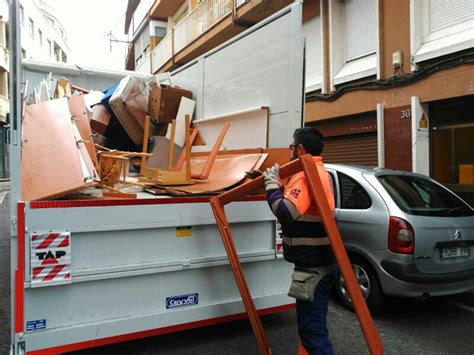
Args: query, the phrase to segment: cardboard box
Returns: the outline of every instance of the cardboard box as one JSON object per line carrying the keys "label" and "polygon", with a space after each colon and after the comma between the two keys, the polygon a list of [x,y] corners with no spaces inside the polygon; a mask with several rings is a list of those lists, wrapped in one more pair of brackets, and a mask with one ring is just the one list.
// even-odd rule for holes
{"label": "cardboard box", "polygon": [[148,105],[148,111],[151,117],[161,123],[170,123],[176,117],[182,96],[192,99],[192,93],[191,91],[176,87],[161,87],[156,85],[152,85]]}
{"label": "cardboard box", "polygon": [[459,167],[459,184],[474,184],[474,164],[460,164]]}

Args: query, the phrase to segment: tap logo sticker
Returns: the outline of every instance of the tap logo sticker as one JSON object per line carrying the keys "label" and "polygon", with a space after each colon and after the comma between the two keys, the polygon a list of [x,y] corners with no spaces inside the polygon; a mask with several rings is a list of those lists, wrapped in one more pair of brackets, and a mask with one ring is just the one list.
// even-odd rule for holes
{"label": "tap logo sticker", "polygon": [[48,286],[58,284],[71,283],[71,248],[70,250],[71,235],[69,231],[63,231],[61,232],[37,233],[31,234],[30,242],[31,270],[31,283],[32,287]]}

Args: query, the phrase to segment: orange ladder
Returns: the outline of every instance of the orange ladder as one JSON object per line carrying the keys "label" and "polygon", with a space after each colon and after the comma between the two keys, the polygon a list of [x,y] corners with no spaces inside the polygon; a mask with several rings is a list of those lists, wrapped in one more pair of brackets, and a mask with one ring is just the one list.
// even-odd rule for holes
{"label": "orange ladder", "polygon": [[[280,178],[284,179],[303,170],[306,176],[310,193],[318,208],[333,251],[337,262],[345,282],[366,341],[371,354],[383,354],[383,345],[359,287],[346,252],[338,229],[321,181],[321,175],[325,170],[319,172],[310,154],[286,164],[280,168]],[[271,353],[270,345],[257,312],[244,277],[223,205],[239,199],[264,187],[264,177],[261,176],[253,180],[239,186],[216,197],[211,198],[210,202],[231,266],[232,270],[261,353],[266,355]],[[299,353],[305,353],[300,344]]]}

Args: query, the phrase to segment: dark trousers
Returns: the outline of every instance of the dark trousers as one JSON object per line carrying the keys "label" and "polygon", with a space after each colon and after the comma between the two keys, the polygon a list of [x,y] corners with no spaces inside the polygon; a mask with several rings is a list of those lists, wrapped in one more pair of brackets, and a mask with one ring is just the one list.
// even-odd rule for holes
{"label": "dark trousers", "polygon": [[329,290],[331,286],[336,280],[339,274],[337,265],[334,265],[331,272],[322,278],[316,287],[313,301],[296,301],[298,332],[303,346],[309,355],[318,354],[333,354],[333,350],[332,345],[329,339],[329,335],[327,327],[327,318]]}

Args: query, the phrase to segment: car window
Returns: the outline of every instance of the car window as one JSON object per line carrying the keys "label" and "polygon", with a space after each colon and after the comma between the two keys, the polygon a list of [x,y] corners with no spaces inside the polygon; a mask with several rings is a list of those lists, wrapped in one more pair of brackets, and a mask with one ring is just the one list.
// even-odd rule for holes
{"label": "car window", "polygon": [[328,170],[329,175],[331,179],[332,188],[334,196],[334,201],[336,207],[337,205],[337,191],[336,180],[336,176],[334,171],[330,171]]}
{"label": "car window", "polygon": [[378,175],[378,179],[390,195],[394,201],[404,212],[415,215],[434,216],[469,216],[474,215],[473,210],[459,198],[448,190],[430,180],[415,176],[405,175]]}
{"label": "car window", "polygon": [[340,187],[341,201],[341,208],[346,209],[366,209],[370,208],[372,204],[371,200],[369,196],[362,186],[356,181],[352,178],[342,173],[338,172],[338,178]]}

